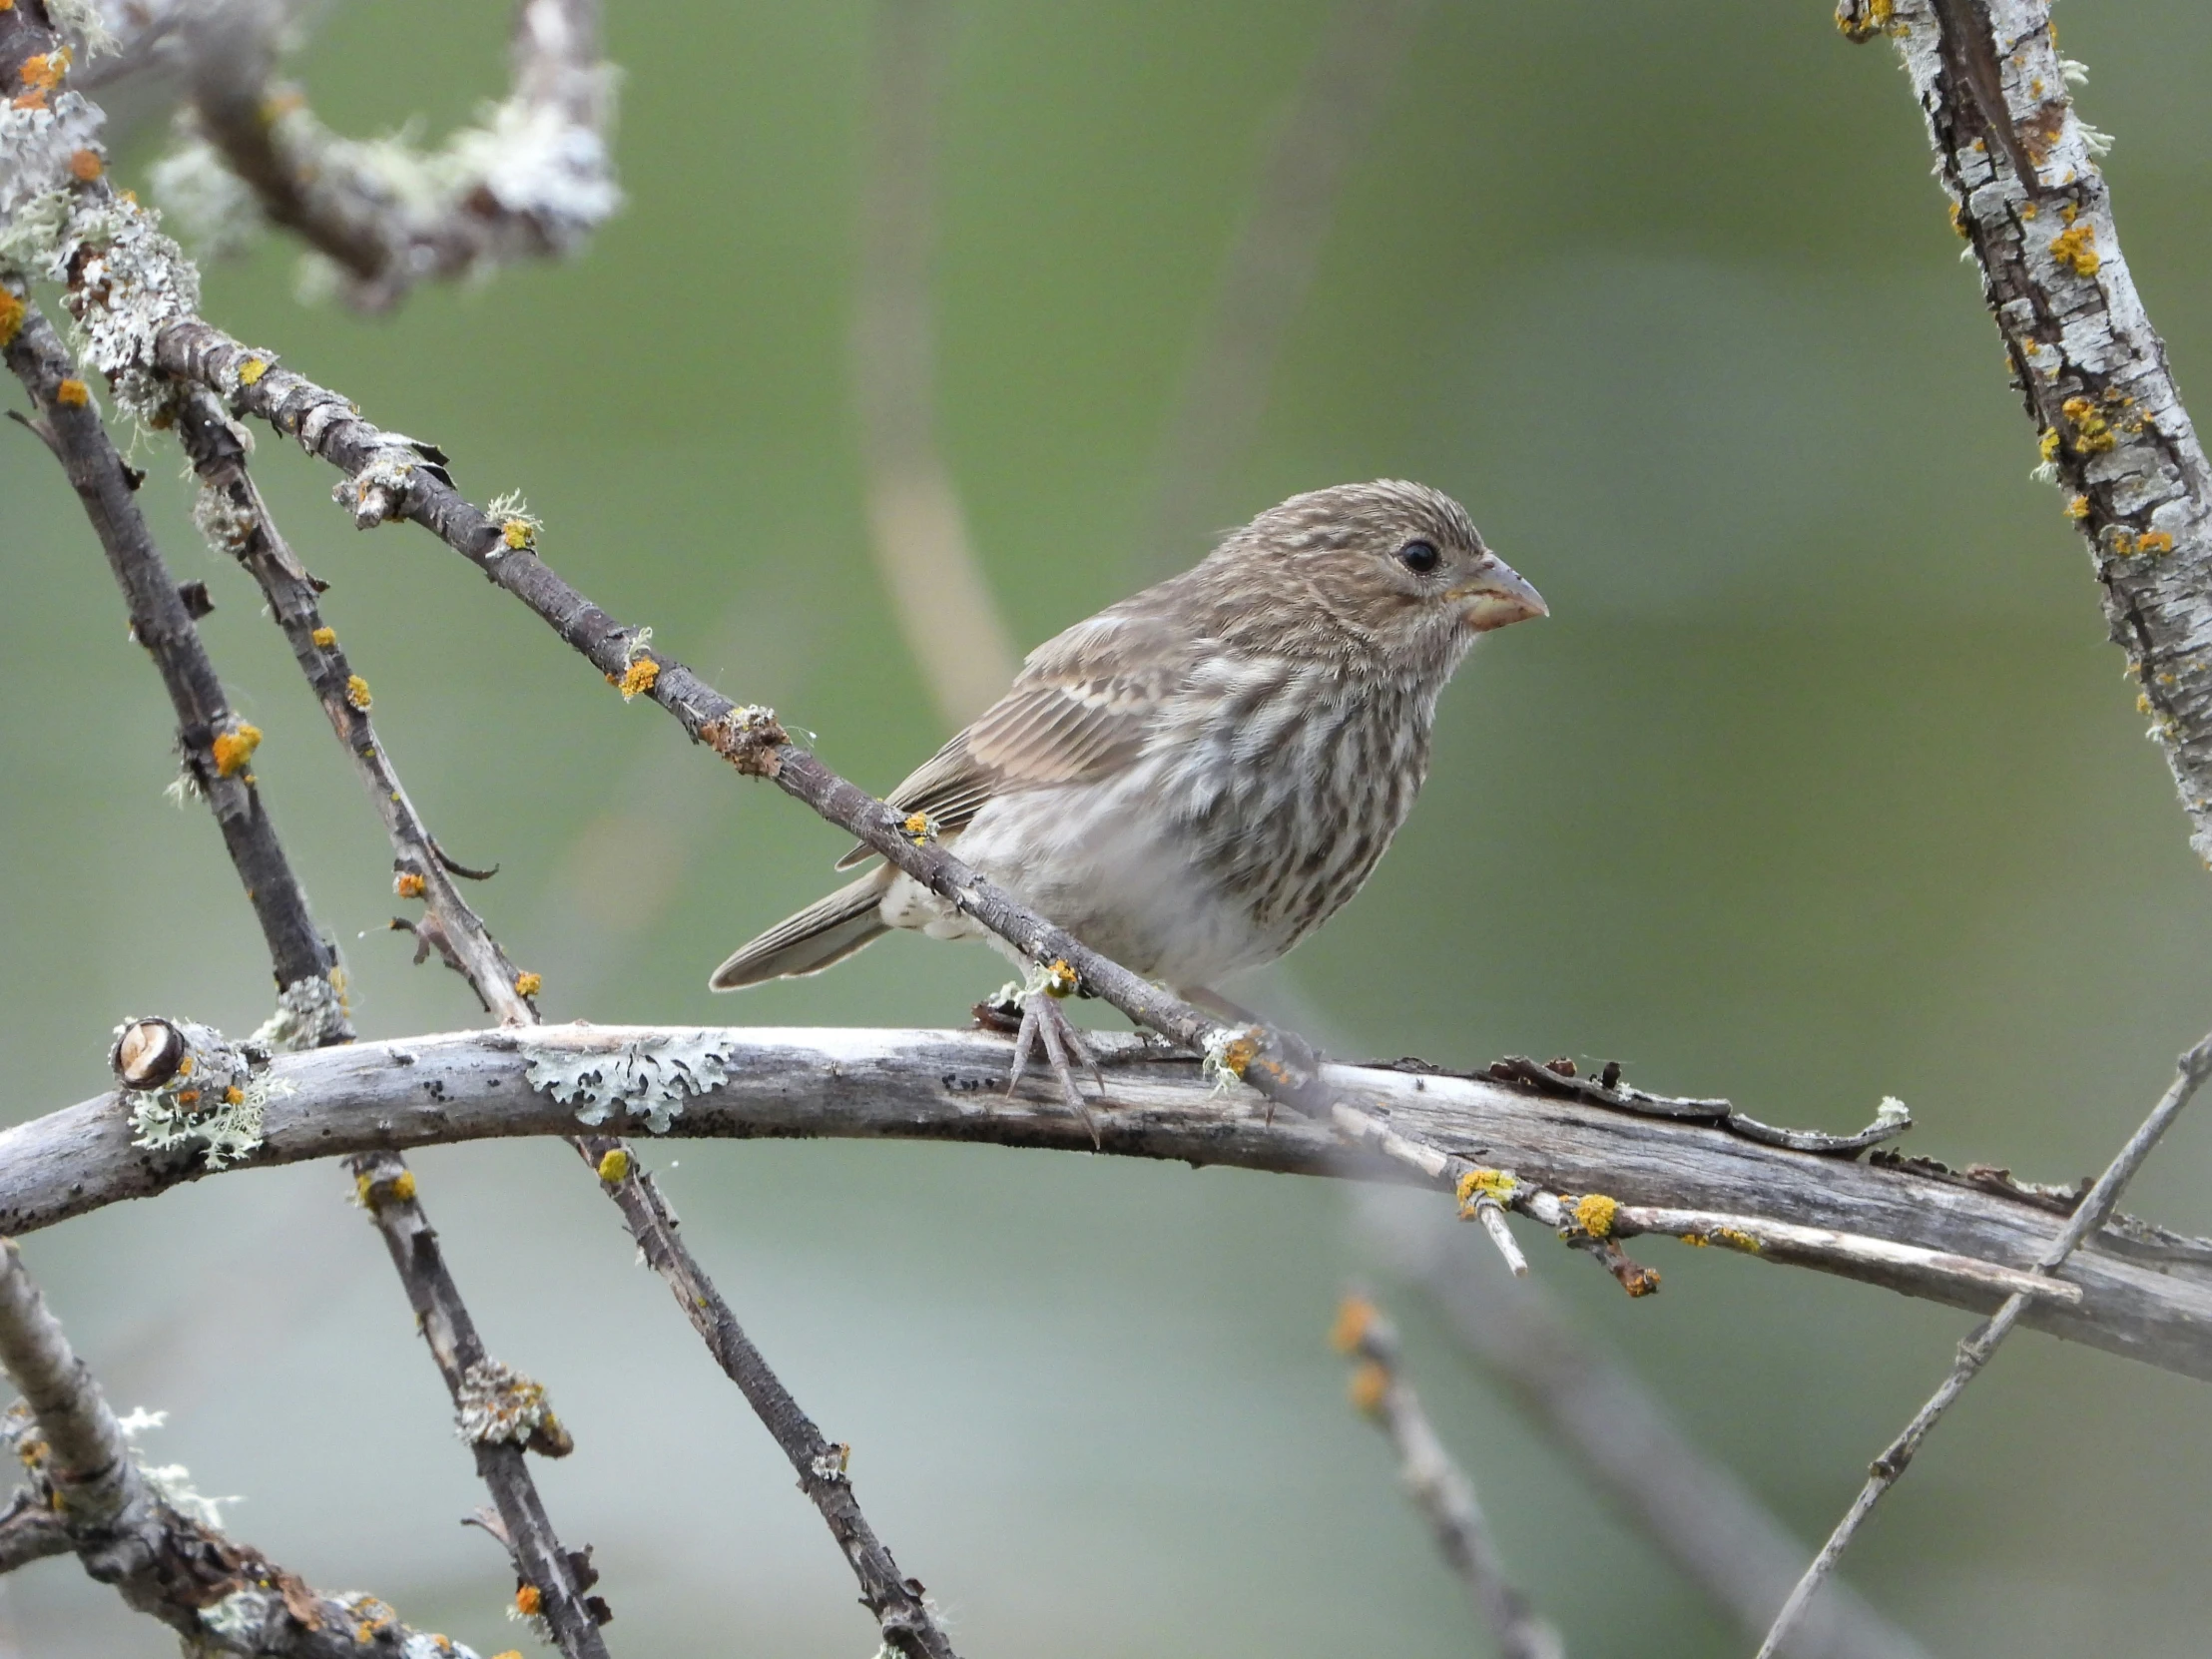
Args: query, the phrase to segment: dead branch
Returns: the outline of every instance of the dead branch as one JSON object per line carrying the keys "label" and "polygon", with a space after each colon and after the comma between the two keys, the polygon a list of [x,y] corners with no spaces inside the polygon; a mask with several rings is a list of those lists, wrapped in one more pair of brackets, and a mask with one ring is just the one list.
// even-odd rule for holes
{"label": "dead branch", "polygon": [[15,1243],[0,1240],[0,1361],[26,1396],[28,1416],[11,1415],[0,1435],[23,1462],[29,1477],[0,1523],[0,1571],[48,1554],[76,1551],[91,1577],[114,1585],[129,1605],[162,1620],[185,1639],[188,1650],[279,1659],[411,1659],[430,1652],[476,1659],[468,1648],[402,1625],[387,1605],[364,1593],[325,1597],[252,1547],[237,1544],[205,1520],[184,1514],[142,1471],[89,1370],[73,1351],[23,1266]]}
{"label": "dead branch", "polygon": [[[132,633],[160,674],[176,714],[185,781],[210,807],[267,942],[278,987],[311,986],[327,994],[337,954],[313,925],[305,897],[264,808],[251,763],[262,734],[232,710],[184,596],[157,548],[134,498],[138,477],[124,462],[55,330],[37,310],[18,300],[22,309],[4,358],[35,400],[40,434],[60,460],[92,523],[126,603]],[[343,1041],[352,1035],[337,998],[323,995],[328,1011],[312,1041]]]}
{"label": "dead branch", "polygon": [[589,1565],[589,1549],[573,1552],[561,1547],[523,1458],[526,1450],[562,1457],[574,1448],[539,1384],[490,1358],[444,1263],[440,1246],[417,1201],[416,1177],[395,1154],[367,1154],[350,1161],[358,1197],[384,1240],[426,1344],[452,1398],[461,1432],[494,1501],[518,1579],[517,1606],[542,1623],[569,1659],[605,1659],[607,1650],[598,1628],[612,1616],[601,1599],[588,1593],[598,1574]]}
{"label": "dead branch", "polygon": [[[1900,1435],[1874,1461],[1862,1491],[1785,1603],[1759,1652],[1759,1659],[1772,1659],[1874,1507],[1897,1481],[1930,1432],[2027,1312],[2032,1298],[2017,1291],[1960,1343],[1950,1373]],[[2037,1274],[2055,1275],[2113,1212],[2126,1187],[2212,1071],[2212,1033],[2179,1058],[2176,1077],[2149,1114],[2076,1207],[2058,1236],[2034,1262]]]}
{"label": "dead branch", "polygon": [[717,1290],[680,1242],[675,1222],[651,1177],[638,1170],[627,1150],[612,1149],[595,1164],[603,1185],[619,1206],[649,1265],[660,1274],[708,1349],[786,1453],[806,1494],[822,1514],[859,1581],[862,1601],[877,1620],[885,1649],[915,1659],[956,1659],[952,1647],[928,1605],[920,1581],[904,1576],[861,1512],[847,1472],[849,1446],[829,1441],[765,1361]]}
{"label": "dead branch", "polygon": [[[246,187],[261,217],[297,235],[342,274],[344,296],[362,309],[389,309],[417,282],[481,273],[508,263],[573,253],[620,205],[608,145],[614,110],[614,71],[601,57],[598,0],[525,0],[515,9],[510,95],[434,154],[419,154],[397,139],[366,144],[341,138],[319,123],[300,92],[276,76],[281,13],[252,4],[211,5],[181,29],[197,130],[206,147],[162,164],[165,180],[225,168]],[[199,198],[215,195],[203,177],[194,180]]]}
{"label": "dead branch", "polygon": [[[1453,1335],[1513,1403],[1583,1471],[1615,1517],[1630,1521],[1754,1641],[1763,1637],[1800,1574],[1806,1552],[1797,1538],[1728,1467],[1693,1444],[1650,1388],[1577,1329],[1540,1282],[1507,1285],[1482,1272],[1473,1252],[1433,1227],[1417,1226],[1401,1205],[1378,1203],[1361,1206],[1394,1271],[1404,1272],[1439,1307]],[[1928,1659],[1924,1650],[1843,1581],[1834,1581],[1790,1639],[1786,1651],[1800,1659]]]}
{"label": "dead branch", "polygon": [[1490,1630],[1502,1659],[1565,1659],[1558,1632],[1536,1614],[1509,1581],[1469,1477],[1445,1447],[1401,1370],[1401,1354],[1394,1327],[1367,1298],[1355,1294],[1343,1302],[1332,1338],[1339,1351],[1360,1361],[1351,1382],[1352,1401],[1386,1433],[1399,1457],[1401,1478],[1434,1535],[1439,1549]]}
{"label": "dead branch", "polygon": [[[1527,1093],[1483,1079],[1329,1065],[1316,1085],[1440,1154],[1509,1178],[1521,1214],[1557,1205],[1568,1242],[1584,1241],[1614,1205],[1675,1209],[1689,1218],[1683,1237],[1743,1251],[1721,1218],[1746,1216],[1888,1245],[1823,1253],[1783,1244],[1754,1254],[1983,1313],[2023,1281],[2047,1290],[2022,1318],[2038,1330],[2212,1381],[2212,1245],[2115,1218],[2047,1284],[2031,1271],[2064,1224],[2065,1201],[1901,1160],[1875,1164],[1766,1147],[1714,1129]],[[256,1166],[500,1136],[576,1134],[580,1121],[660,1125],[676,1137],[924,1139],[1089,1151],[1089,1133],[1048,1095],[1003,1097],[1007,1042],[982,1032],[576,1026],[433,1035],[276,1057],[267,1067],[261,1145],[238,1161]],[[1347,1144],[1324,1122],[1281,1114],[1248,1088],[1217,1093],[1196,1063],[1140,1038],[1101,1038],[1110,1098],[1097,1123],[1104,1153],[1293,1173],[1400,1181],[1416,1178],[1407,1165]],[[0,1132],[0,1233],[23,1234],[126,1198],[146,1196],[211,1173],[187,1151],[154,1152],[134,1144],[127,1109],[110,1093]]]}

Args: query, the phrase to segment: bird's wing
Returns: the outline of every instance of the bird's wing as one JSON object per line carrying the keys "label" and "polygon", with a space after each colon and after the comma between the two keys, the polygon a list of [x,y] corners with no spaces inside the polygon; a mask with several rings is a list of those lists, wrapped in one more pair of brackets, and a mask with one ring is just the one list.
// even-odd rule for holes
{"label": "bird's wing", "polygon": [[[928,814],[940,835],[956,834],[995,795],[1105,776],[1131,763],[1141,751],[1154,715],[1182,678],[1191,630],[1185,618],[1127,601],[1069,629],[1033,652],[1009,692],[883,799],[894,811]],[[872,854],[863,844],[837,862],[844,869]]]}

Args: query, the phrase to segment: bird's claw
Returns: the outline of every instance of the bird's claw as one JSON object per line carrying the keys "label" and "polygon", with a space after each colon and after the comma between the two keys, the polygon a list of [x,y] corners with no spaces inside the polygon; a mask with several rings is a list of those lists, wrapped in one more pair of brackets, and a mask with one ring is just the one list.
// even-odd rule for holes
{"label": "bird's claw", "polygon": [[1033,1054],[1040,1045],[1059,1085],[1063,1101],[1083,1123],[1097,1149],[1102,1143],[1096,1120],[1080,1096],[1071,1065],[1071,1056],[1091,1072],[1102,1099],[1104,1095],[1103,1077],[1096,1060],[1058,1003],[1065,991],[1048,968],[1042,981],[1019,992],[1020,1022],[1015,1037],[1015,1051],[1006,1091],[1011,1096],[1021,1079]]}

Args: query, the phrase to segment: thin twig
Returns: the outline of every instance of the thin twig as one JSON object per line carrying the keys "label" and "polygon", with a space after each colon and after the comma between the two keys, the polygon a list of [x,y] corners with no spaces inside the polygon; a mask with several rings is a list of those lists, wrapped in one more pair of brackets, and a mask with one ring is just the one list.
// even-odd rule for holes
{"label": "thin twig", "polygon": [[342,273],[345,297],[366,310],[388,309],[419,281],[470,275],[518,260],[572,254],[620,205],[608,147],[614,107],[614,74],[600,56],[598,0],[525,0],[515,8],[511,93],[478,125],[455,135],[437,156],[417,154],[398,139],[364,145],[339,138],[319,123],[297,89],[277,82],[275,69],[284,18],[253,5],[210,5],[183,30],[197,127],[213,151],[199,165],[224,165],[249,189],[262,216],[297,235]]}
{"label": "thin twig", "polygon": [[[1004,1097],[1005,1039],[980,1031],[575,1026],[411,1037],[276,1059],[258,1146],[239,1160],[248,1167],[499,1136],[577,1134],[580,1111],[608,1128],[660,1120],[673,1137],[923,1139],[1090,1152],[1090,1136],[1047,1085]],[[2062,1221],[2049,1199],[1968,1185],[1911,1165],[1873,1166],[1736,1141],[1713,1129],[1621,1114],[1582,1101],[1537,1099],[1490,1082],[1329,1066],[1324,1086],[1364,1100],[1448,1156],[1480,1154],[1513,1164],[1528,1191],[1615,1195],[1617,1202],[1848,1227],[1922,1251],[2022,1269],[2042,1256]],[[1348,1150],[1326,1124],[1276,1111],[1248,1089],[1217,1091],[1192,1063],[1138,1037],[1097,1036],[1112,1090],[1096,1118],[1105,1154],[1365,1180],[1407,1181],[1405,1166]],[[2038,1300],[2025,1319],[2037,1329],[2191,1376],[2212,1378],[2212,1246],[2117,1217],[2063,1271],[2079,1303]],[[0,1234],[23,1234],[126,1198],[147,1196],[211,1173],[189,1147],[155,1154],[133,1145],[129,1119],[111,1093],[0,1132]],[[1981,1314],[2003,1301],[1988,1285],[1903,1256],[1808,1258],[1803,1265]]]}
{"label": "thin twig", "polygon": [[[2032,1306],[2033,1298],[2016,1292],[1961,1342],[1950,1373],[1898,1437],[1875,1459],[1860,1494],[1798,1583],[1759,1650],[1759,1659],[1771,1659],[1880,1499],[1894,1486],[1933,1428]],[[2037,1274],[2054,1274],[2110,1216],[2126,1186],[2212,1070],[2212,1033],[2180,1057],[2174,1081],[2080,1203],[2036,1265]]]}
{"label": "thin twig", "polygon": [[598,1629],[609,1615],[603,1603],[587,1594],[597,1575],[589,1566],[589,1551],[567,1552],[555,1535],[524,1458],[525,1448],[554,1456],[566,1455],[573,1445],[548,1404],[541,1386],[490,1359],[445,1265],[440,1246],[416,1199],[416,1178],[394,1154],[370,1154],[351,1160],[358,1198],[379,1230],[405,1290],[420,1331],[452,1397],[460,1426],[496,1506],[518,1578],[517,1605],[525,1614],[542,1619],[568,1659],[604,1659],[608,1651]]}
{"label": "thin twig", "polygon": [[[1801,1571],[1806,1552],[1796,1537],[1725,1464],[1694,1445],[1650,1388],[1575,1327],[1541,1283],[1504,1285],[1477,1260],[1475,1249],[1377,1192],[1360,1210],[1391,1268],[1408,1276],[1436,1305],[1472,1360],[1586,1476],[1614,1517],[1629,1522],[1753,1640],[1763,1636]],[[1797,1630],[1786,1651],[1797,1659],[1928,1659],[1920,1645],[1872,1608],[1850,1585],[1838,1580]]]}
{"label": "thin twig", "polygon": [[[264,808],[251,763],[261,733],[232,710],[184,596],[157,547],[134,496],[138,476],[124,462],[54,328],[33,306],[24,305],[4,358],[35,400],[38,432],[59,459],[94,528],[128,608],[131,633],[158,670],[176,713],[185,779],[208,803],[263,933],[279,989],[310,983],[327,991],[338,958],[311,920],[306,898]],[[334,997],[314,1041],[343,1042],[352,1036],[341,1003]]]}
{"label": "thin twig", "polygon": [[874,0],[869,44],[870,78],[850,354],[872,549],[899,627],[946,727],[957,730],[994,702],[1013,678],[1017,658],[992,590],[980,569],[958,492],[937,437],[931,275],[938,201],[936,127],[954,13],[945,0]]}
{"label": "thin twig", "polygon": [[637,1170],[626,1150],[612,1150],[595,1164],[605,1188],[617,1202],[649,1265],[660,1274],[711,1353],[776,1439],[854,1570],[863,1603],[876,1618],[886,1648],[914,1659],[953,1659],[953,1648],[927,1605],[922,1584],[903,1575],[860,1511],[847,1471],[850,1447],[828,1440],[786,1387],[739,1325],[726,1302],[680,1242],[675,1222],[651,1177]]}
{"label": "thin twig", "polygon": [[1469,1477],[1445,1448],[1400,1368],[1401,1353],[1394,1327],[1367,1298],[1356,1294],[1344,1299],[1332,1337],[1338,1351],[1361,1361],[1351,1382],[1353,1401],[1388,1435],[1399,1456],[1401,1477],[1433,1533],[1440,1552],[1459,1579],[1495,1639],[1501,1659],[1563,1659],[1564,1649],[1556,1631],[1536,1614],[1509,1581]]}
{"label": "thin twig", "polygon": [[[538,1012],[517,988],[515,970],[487,928],[446,877],[450,866],[416,815],[368,718],[368,697],[316,608],[315,583],[286,548],[246,468],[244,444],[211,395],[196,388],[184,400],[180,433],[206,488],[214,492],[229,514],[208,514],[228,547],[255,575],[342,744],[355,761],[394,845],[402,895],[425,897],[430,911],[418,928],[435,935],[448,961],[511,1026],[535,1025]],[[948,1659],[951,1648],[861,1516],[848,1484],[829,1473],[809,1472],[828,1455],[826,1442],[750,1343],[681,1238],[647,1173],[623,1140],[583,1135],[572,1142],[618,1205],[647,1260],[664,1276],[718,1358],[800,1469],[802,1478],[851,1562],[886,1643],[919,1659]],[[423,1291],[449,1303],[461,1374],[472,1364],[464,1350],[481,1346],[442,1267]],[[520,1487],[499,1502],[506,1535],[527,1537],[533,1494]],[[364,1194],[386,1193],[413,1180],[396,1165]],[[408,1210],[394,1203],[376,1211],[388,1241]],[[486,1473],[487,1481],[510,1478],[504,1467]],[[454,1367],[439,1355],[451,1386]]]}
{"label": "thin twig", "polygon": [[334,631],[325,626],[317,601],[319,586],[293,555],[274,522],[247,467],[244,437],[210,393],[196,387],[183,398],[176,429],[206,493],[200,517],[211,538],[252,573],[365,789],[392,845],[395,895],[422,900],[427,914],[415,933],[469,982],[487,1011],[506,1024],[534,1024],[536,1015],[521,986],[527,983],[454,884],[451,869],[408,797],[370,718],[370,683],[355,674]]}
{"label": "thin twig", "polygon": [[322,1595],[255,1549],[236,1543],[205,1520],[182,1514],[141,1470],[107,1402],[28,1276],[13,1241],[0,1241],[0,1361],[26,1397],[30,1421],[11,1418],[0,1434],[26,1467],[28,1482],[0,1523],[0,1571],[52,1553],[75,1550],[93,1578],[113,1584],[131,1607],[160,1619],[185,1638],[188,1650],[286,1659],[400,1659],[434,1652],[474,1657],[442,1636],[410,1630],[377,1598],[357,1592],[334,1598]]}

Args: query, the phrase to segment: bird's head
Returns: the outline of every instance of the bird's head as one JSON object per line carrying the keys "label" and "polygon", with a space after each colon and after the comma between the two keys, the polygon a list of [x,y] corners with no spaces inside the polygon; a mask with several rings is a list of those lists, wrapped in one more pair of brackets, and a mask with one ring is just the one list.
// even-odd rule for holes
{"label": "bird's head", "polygon": [[1321,489],[1292,497],[1227,537],[1207,562],[1223,576],[1306,617],[1317,637],[1341,633],[1388,656],[1440,656],[1454,663],[1473,635],[1549,614],[1535,588],[1487,548],[1461,504],[1441,492],[1414,482],[1380,480]]}

